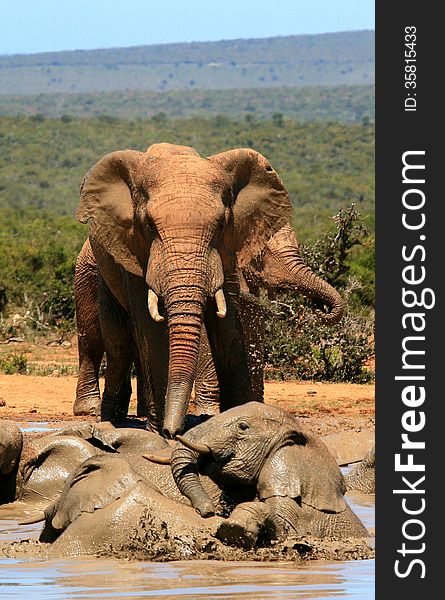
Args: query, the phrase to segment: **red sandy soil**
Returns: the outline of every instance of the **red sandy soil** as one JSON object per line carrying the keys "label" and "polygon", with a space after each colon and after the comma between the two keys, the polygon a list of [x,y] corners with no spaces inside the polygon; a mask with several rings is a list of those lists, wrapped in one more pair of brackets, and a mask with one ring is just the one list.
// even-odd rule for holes
{"label": "red sandy soil", "polygon": [[[59,375],[67,368],[73,372],[77,364],[77,350],[74,338],[63,343],[48,340],[33,344],[28,342],[13,342],[0,345],[0,358],[12,353],[25,355],[29,366],[36,368],[53,368],[54,374],[45,376],[27,375],[8,375],[0,374],[0,419],[11,419],[21,422],[85,420],[92,420],[92,417],[75,418],[71,411],[75,396],[76,377],[72,375]],[[310,429],[320,434],[332,433],[338,430],[351,429],[357,430],[374,428],[374,385],[322,383],[292,380],[294,381],[265,381],[265,403],[278,405],[306,419]],[[136,399],[133,395],[130,405],[130,415],[136,414]]]}

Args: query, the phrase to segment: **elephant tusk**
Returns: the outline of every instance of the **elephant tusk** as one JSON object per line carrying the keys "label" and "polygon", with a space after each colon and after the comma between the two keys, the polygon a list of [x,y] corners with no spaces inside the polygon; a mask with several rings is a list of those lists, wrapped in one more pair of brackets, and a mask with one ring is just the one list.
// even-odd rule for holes
{"label": "elephant tusk", "polygon": [[158,296],[152,289],[148,289],[148,307],[150,315],[155,322],[160,322],[164,321],[164,317],[159,314],[158,307]]}
{"label": "elephant tusk", "polygon": [[170,465],[171,463],[171,457],[159,455],[151,454],[142,454],[142,457],[150,462],[157,464]]}
{"label": "elephant tusk", "polygon": [[26,518],[18,522],[19,525],[23,525],[34,524],[45,520],[45,515],[43,511],[41,511],[36,515],[32,517],[26,519]]}
{"label": "elephant tusk", "polygon": [[180,435],[177,435],[175,439],[179,441],[185,446],[189,449],[200,454],[210,454],[211,450],[207,445],[194,442],[191,441]]}
{"label": "elephant tusk", "polygon": [[216,313],[218,317],[223,318],[226,316],[227,312],[227,307],[225,298],[224,293],[222,288],[220,288],[215,294],[215,299],[217,306],[217,313]]}

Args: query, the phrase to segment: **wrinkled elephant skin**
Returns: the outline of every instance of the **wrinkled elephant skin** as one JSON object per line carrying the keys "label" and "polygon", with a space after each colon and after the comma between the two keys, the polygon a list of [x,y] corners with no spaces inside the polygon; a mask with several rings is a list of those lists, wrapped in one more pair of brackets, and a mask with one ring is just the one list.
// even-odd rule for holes
{"label": "wrinkled elephant skin", "polygon": [[[172,438],[182,430],[193,384],[198,378],[198,390],[206,389],[200,382],[211,380],[203,398],[214,398],[217,380],[220,408],[224,410],[261,397],[261,369],[256,373],[249,362],[249,341],[243,326],[240,293],[244,280],[240,273],[258,256],[264,256],[264,272],[272,274],[273,285],[289,286],[317,299],[332,311],[325,319],[335,322],[342,316],[343,303],[336,291],[315,276],[301,260],[296,239],[288,223],[292,208],[287,191],[275,171],[263,156],[251,149],[238,149],[203,158],[192,148],[167,144],[154,144],[145,153],[131,150],[115,152],[104,157],[87,174],[82,185],[77,219],[90,223],[89,244],[84,246],[76,267],[76,304],[79,336],[80,368],[74,413],[98,413],[105,420],[118,421],[126,416],[131,391],[129,374],[132,362],[136,366],[139,402],[148,413],[148,428]],[[213,361],[209,377],[199,377],[199,357],[203,325],[208,339]],[[104,394],[100,403],[97,379],[100,359],[105,349],[108,358]],[[263,269],[256,263],[255,273]]]}

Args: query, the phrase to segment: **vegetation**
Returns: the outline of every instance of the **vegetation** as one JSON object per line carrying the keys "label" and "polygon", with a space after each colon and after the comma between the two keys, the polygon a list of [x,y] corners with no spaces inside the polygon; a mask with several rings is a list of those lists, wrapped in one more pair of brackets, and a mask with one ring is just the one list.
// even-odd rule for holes
{"label": "vegetation", "polygon": [[57,117],[68,123],[71,117],[91,118],[100,115],[127,119],[146,118],[165,113],[166,116],[175,118],[197,116],[209,117],[221,114],[237,120],[246,118],[251,121],[273,118],[274,114],[300,121],[333,121],[361,123],[374,120],[374,96],[375,90],[373,85],[333,86],[301,87],[270,87],[222,90],[193,89],[166,91],[143,91],[135,90],[88,93],[50,93],[24,96],[14,95],[0,95],[0,115],[15,115]]}
{"label": "vegetation", "polygon": [[[278,112],[268,120],[245,119],[235,121],[222,114],[209,118],[172,119],[162,112],[149,119],[122,120],[105,115],[90,119],[66,117],[51,120],[41,115],[0,118],[0,337],[4,339],[33,334],[71,331],[74,327],[73,278],[76,256],[87,234],[87,228],[74,220],[79,184],[87,170],[106,153],[129,147],[141,150],[158,141],[169,141],[193,146],[205,156],[238,146],[253,147],[268,157],[286,184],[295,207],[294,225],[309,263],[348,297],[348,312],[343,323],[335,328],[326,329],[317,323],[303,300],[288,294],[278,297],[272,305],[268,329],[268,374],[277,377],[304,377],[335,380],[363,381],[368,376],[362,367],[371,350],[373,291],[373,219],[374,197],[373,156],[373,125],[367,121],[359,124],[304,122],[292,121]],[[20,357],[11,356],[2,362],[0,369],[7,372],[30,370]],[[356,202],[361,218],[354,208],[339,210]]]}
{"label": "vegetation", "polygon": [[[302,253],[314,271],[335,287],[344,297],[347,307],[345,315],[339,325],[327,327],[318,321],[313,304],[296,293],[288,291],[279,293],[269,305],[269,317],[266,323],[266,376],[276,379],[302,379],[364,383],[370,380],[373,374],[364,365],[373,353],[373,314],[372,305],[367,305],[357,293],[365,288],[366,295],[372,300],[374,286],[354,275],[353,250],[358,246],[363,248],[364,240],[370,241],[367,230],[363,225],[361,217],[352,205],[348,210],[341,209],[334,218],[336,230],[323,236],[313,244],[302,248]],[[373,279],[373,269],[369,276]]]}
{"label": "vegetation", "polygon": [[[289,191],[298,213],[296,225],[300,238],[312,240],[325,229],[331,215],[341,207],[356,201],[361,214],[372,214],[374,205],[373,152],[374,144],[374,128],[372,124],[302,123],[284,118],[279,122],[247,120],[239,122],[222,115],[211,118],[170,119],[160,114],[150,119],[126,121],[104,116],[93,119],[48,119],[41,117],[0,117],[0,210],[24,210],[14,224],[13,236],[31,208],[57,215],[73,216],[78,200],[78,191],[81,180],[90,167],[106,153],[119,149],[132,148],[143,151],[152,143],[162,141],[191,145],[205,156],[236,147],[252,147],[265,155],[279,172]],[[2,235],[8,235],[9,227],[2,227]]]}
{"label": "vegetation", "polygon": [[84,51],[76,51],[0,57],[0,90],[19,95],[65,93],[85,93],[105,91],[142,90],[167,91],[182,89],[219,89],[276,87],[285,85],[295,87],[307,86],[373,84],[374,80],[374,31],[369,31],[348,32],[255,39],[145,46]]}

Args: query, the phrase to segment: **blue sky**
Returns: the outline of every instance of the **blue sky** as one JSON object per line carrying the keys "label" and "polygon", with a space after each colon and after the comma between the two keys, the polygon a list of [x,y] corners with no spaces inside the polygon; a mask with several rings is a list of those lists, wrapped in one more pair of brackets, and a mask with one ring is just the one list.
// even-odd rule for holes
{"label": "blue sky", "polygon": [[374,2],[369,0],[135,0],[15,0],[1,3],[0,12],[0,54],[29,53],[78,49],[86,49],[164,43],[198,41],[315,33],[365,29],[374,29]]}

